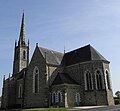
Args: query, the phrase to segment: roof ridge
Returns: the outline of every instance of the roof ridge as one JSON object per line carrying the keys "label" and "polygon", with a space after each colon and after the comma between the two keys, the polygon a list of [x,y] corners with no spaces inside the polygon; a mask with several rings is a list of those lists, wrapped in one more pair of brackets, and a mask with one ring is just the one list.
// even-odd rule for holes
{"label": "roof ridge", "polygon": [[68,73],[57,73],[57,75],[54,80],[52,84],[55,85],[67,83],[65,84],[78,84],[79,85],[74,79],[70,77]]}
{"label": "roof ridge", "polygon": [[79,48],[77,48],[66,53],[65,54],[73,52],[86,47],[91,46],[90,44],[83,46]]}
{"label": "roof ridge", "polygon": [[92,52],[91,48],[94,48],[90,45],[89,44],[90,51],[90,55],[91,61],[93,59]]}
{"label": "roof ridge", "polygon": [[92,56],[91,60],[95,59],[93,57],[92,50],[95,51],[95,52],[100,59],[103,60],[108,61],[102,54],[97,51],[94,47],[90,46],[91,56]]}
{"label": "roof ridge", "polygon": [[45,57],[43,53],[43,52],[40,47],[38,47],[40,52],[41,52],[41,53],[44,59]]}
{"label": "roof ridge", "polygon": [[48,64],[55,65],[60,65],[61,61],[63,57],[63,53],[62,53],[52,50],[46,48],[40,47],[38,47],[40,52],[41,52],[42,56],[43,54],[44,59],[46,59],[46,63]]}
{"label": "roof ridge", "polygon": [[49,49],[44,47],[40,47],[38,48],[42,48],[46,50],[55,52],[63,54],[64,53],[51,49]]}

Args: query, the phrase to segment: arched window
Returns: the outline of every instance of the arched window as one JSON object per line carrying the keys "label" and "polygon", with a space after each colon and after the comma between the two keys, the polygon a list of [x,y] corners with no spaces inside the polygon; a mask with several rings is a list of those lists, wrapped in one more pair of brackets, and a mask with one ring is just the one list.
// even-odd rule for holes
{"label": "arched window", "polygon": [[20,84],[18,90],[18,98],[22,98],[22,84]]}
{"label": "arched window", "polygon": [[93,81],[91,73],[88,71],[86,71],[85,74],[84,78],[85,80],[85,90],[93,90]]}
{"label": "arched window", "polygon": [[39,71],[38,67],[35,67],[33,73],[33,93],[38,93],[39,91]]}
{"label": "arched window", "polygon": [[23,54],[23,59],[26,59],[26,51],[24,49]]}
{"label": "arched window", "polygon": [[52,94],[52,103],[55,103],[56,99],[56,95],[54,91]]}
{"label": "arched window", "polygon": [[59,102],[58,96],[58,92],[56,92],[55,95],[55,102]]}
{"label": "arched window", "polygon": [[110,89],[111,89],[110,83],[110,79],[108,71],[106,69],[106,80],[107,88]]}
{"label": "arched window", "polygon": [[57,92],[53,92],[52,95],[52,103],[59,102],[63,102],[62,93],[63,92],[59,91]]}
{"label": "arched window", "polygon": [[63,102],[62,96],[62,92],[60,91],[58,91],[58,102]]}
{"label": "arched window", "polygon": [[81,101],[80,96],[80,94],[78,93],[76,93],[75,97],[75,101],[77,105],[78,106],[79,106]]}
{"label": "arched window", "polygon": [[96,89],[99,90],[104,89],[103,86],[103,76],[101,72],[99,71],[101,70],[97,70],[95,75],[96,77],[95,76],[96,82]]}

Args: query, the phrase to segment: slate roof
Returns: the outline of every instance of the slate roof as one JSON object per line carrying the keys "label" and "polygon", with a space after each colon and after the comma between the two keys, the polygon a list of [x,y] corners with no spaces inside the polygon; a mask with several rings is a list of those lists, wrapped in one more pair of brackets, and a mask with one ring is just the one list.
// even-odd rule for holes
{"label": "slate roof", "polygon": [[39,48],[39,49],[41,52],[43,56],[46,60],[47,64],[56,65],[60,65],[63,57],[63,53],[62,53],[48,49],[40,47]]}
{"label": "slate roof", "polygon": [[74,84],[79,85],[76,81],[71,78],[67,73],[58,73],[53,82],[52,85],[55,85],[66,84],[64,83],[69,84]]}
{"label": "slate roof", "polygon": [[95,49],[90,45],[86,45],[86,46],[80,48],[67,53],[65,55],[63,59],[62,64],[67,65],[65,66],[72,65],[78,63],[89,61],[94,60],[100,60],[108,62],[110,61],[108,61]]}

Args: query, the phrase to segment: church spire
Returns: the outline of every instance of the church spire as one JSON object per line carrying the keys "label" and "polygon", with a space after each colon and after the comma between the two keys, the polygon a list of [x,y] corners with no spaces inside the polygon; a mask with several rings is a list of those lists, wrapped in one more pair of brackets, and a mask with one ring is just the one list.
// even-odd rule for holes
{"label": "church spire", "polygon": [[13,70],[13,76],[17,76],[15,75],[23,69],[27,67],[29,63],[29,41],[27,46],[26,38],[25,29],[24,17],[24,13],[23,11],[21,26],[19,39],[18,44],[18,46],[16,42],[15,43],[14,55]]}
{"label": "church spire", "polygon": [[19,41],[18,40],[18,45],[22,46],[26,46],[26,44],[25,37],[26,39],[25,28],[24,17],[24,13],[23,11],[22,20],[20,32]]}

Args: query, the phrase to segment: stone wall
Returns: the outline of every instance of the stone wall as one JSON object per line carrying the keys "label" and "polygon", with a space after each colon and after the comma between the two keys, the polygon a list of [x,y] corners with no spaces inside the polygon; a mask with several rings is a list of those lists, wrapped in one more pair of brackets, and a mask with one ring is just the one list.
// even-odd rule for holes
{"label": "stone wall", "polygon": [[[67,103],[68,107],[73,107],[80,106],[82,101],[78,104],[80,105],[77,105],[76,100],[76,93],[79,93],[80,95],[80,99],[81,101],[81,97],[82,91],[81,93],[80,86],[78,85],[68,85],[66,88],[65,94],[66,92],[67,96]],[[66,107],[67,107],[67,106],[66,105]]]}
{"label": "stone wall", "polygon": [[[53,81],[56,76],[56,73],[55,73],[57,69],[57,67],[56,66],[48,65],[50,64],[46,65],[46,68],[47,80],[49,86],[52,80]],[[53,76],[54,76],[54,77],[53,78]]]}
{"label": "stone wall", "polygon": [[[113,98],[112,93],[111,91],[109,94],[107,94],[107,93],[105,86],[106,86],[104,74],[105,67],[103,63],[105,62],[101,61],[89,61],[87,62],[86,62],[78,64],[73,65],[66,67],[64,71],[69,74],[71,78],[72,78],[77,82],[80,84],[80,88],[82,93],[81,94],[81,104],[84,105],[106,105],[110,103],[112,101],[110,100],[108,99],[111,98],[109,99]],[[101,71],[103,74],[103,85],[104,89],[101,91],[97,91],[96,89],[95,76],[95,72],[97,69],[101,70]],[[93,81],[93,90],[89,91],[86,91],[85,88],[84,74],[88,69],[91,72]],[[109,66],[107,62],[106,64],[107,68]],[[107,96],[108,95],[109,95],[109,97]]]}
{"label": "stone wall", "polygon": [[55,92],[56,93],[60,91],[62,94],[62,102],[58,102],[52,103],[52,99],[51,101],[51,105],[54,107],[73,107],[77,106],[75,99],[76,99],[75,96],[76,98],[76,93],[81,93],[80,88],[80,86],[79,85],[71,84],[62,84],[60,85],[53,85],[51,91],[51,93]]}
{"label": "stone wall", "polygon": [[16,99],[15,101],[16,93],[16,80],[14,78],[10,80],[10,83],[8,88],[9,92],[8,98],[9,104],[9,108],[12,108],[16,106],[15,103],[16,105]]}
{"label": "stone wall", "polygon": [[110,84],[110,89],[108,89],[107,84],[106,82],[106,91],[107,95],[108,105],[111,105],[109,106],[114,105],[114,101],[112,88],[111,75],[109,67],[109,65],[105,63],[103,63],[104,73],[106,76],[106,71],[105,73],[106,69],[109,73],[108,72],[109,76]]}
{"label": "stone wall", "polygon": [[3,108],[8,108],[8,80],[4,81],[4,82],[3,86],[4,84],[2,91],[3,91],[2,94],[2,99],[1,103],[2,101],[1,106]]}
{"label": "stone wall", "polygon": [[18,81],[17,79],[17,83],[16,87],[17,85],[16,90],[16,106],[21,107],[22,107],[22,103],[23,105],[22,101],[23,103],[23,95],[21,99],[19,96],[19,87],[21,83],[22,89],[22,95],[23,93],[23,79],[19,79]]}
{"label": "stone wall", "polygon": [[[28,60],[27,56],[28,52],[28,48],[27,47],[23,48],[24,47],[20,48],[20,55],[19,68],[19,72],[24,68],[26,68],[28,64],[27,62],[28,62],[27,58]],[[23,57],[23,51],[25,51],[26,55],[25,60]]]}
{"label": "stone wall", "polygon": [[[46,66],[45,61],[43,57],[38,48],[37,46],[36,48],[32,58],[29,66],[28,69],[26,76],[25,83],[25,94],[24,103],[24,107],[48,107],[48,88],[46,84],[46,74],[45,76],[46,70]],[[38,67],[39,71],[39,92],[37,93],[33,93],[33,71],[36,66]]]}
{"label": "stone wall", "polygon": [[[50,106],[55,107],[65,107],[65,85],[53,85],[51,88],[50,97],[51,95],[50,100]],[[56,93],[60,91],[62,94],[62,102],[60,102],[52,103],[52,93],[55,92]]]}
{"label": "stone wall", "polygon": [[5,80],[3,89],[2,102],[2,108],[11,108],[15,107],[15,99],[16,93],[15,91],[16,89],[15,90],[16,84],[15,85],[16,81],[12,78],[7,78],[9,79]]}

